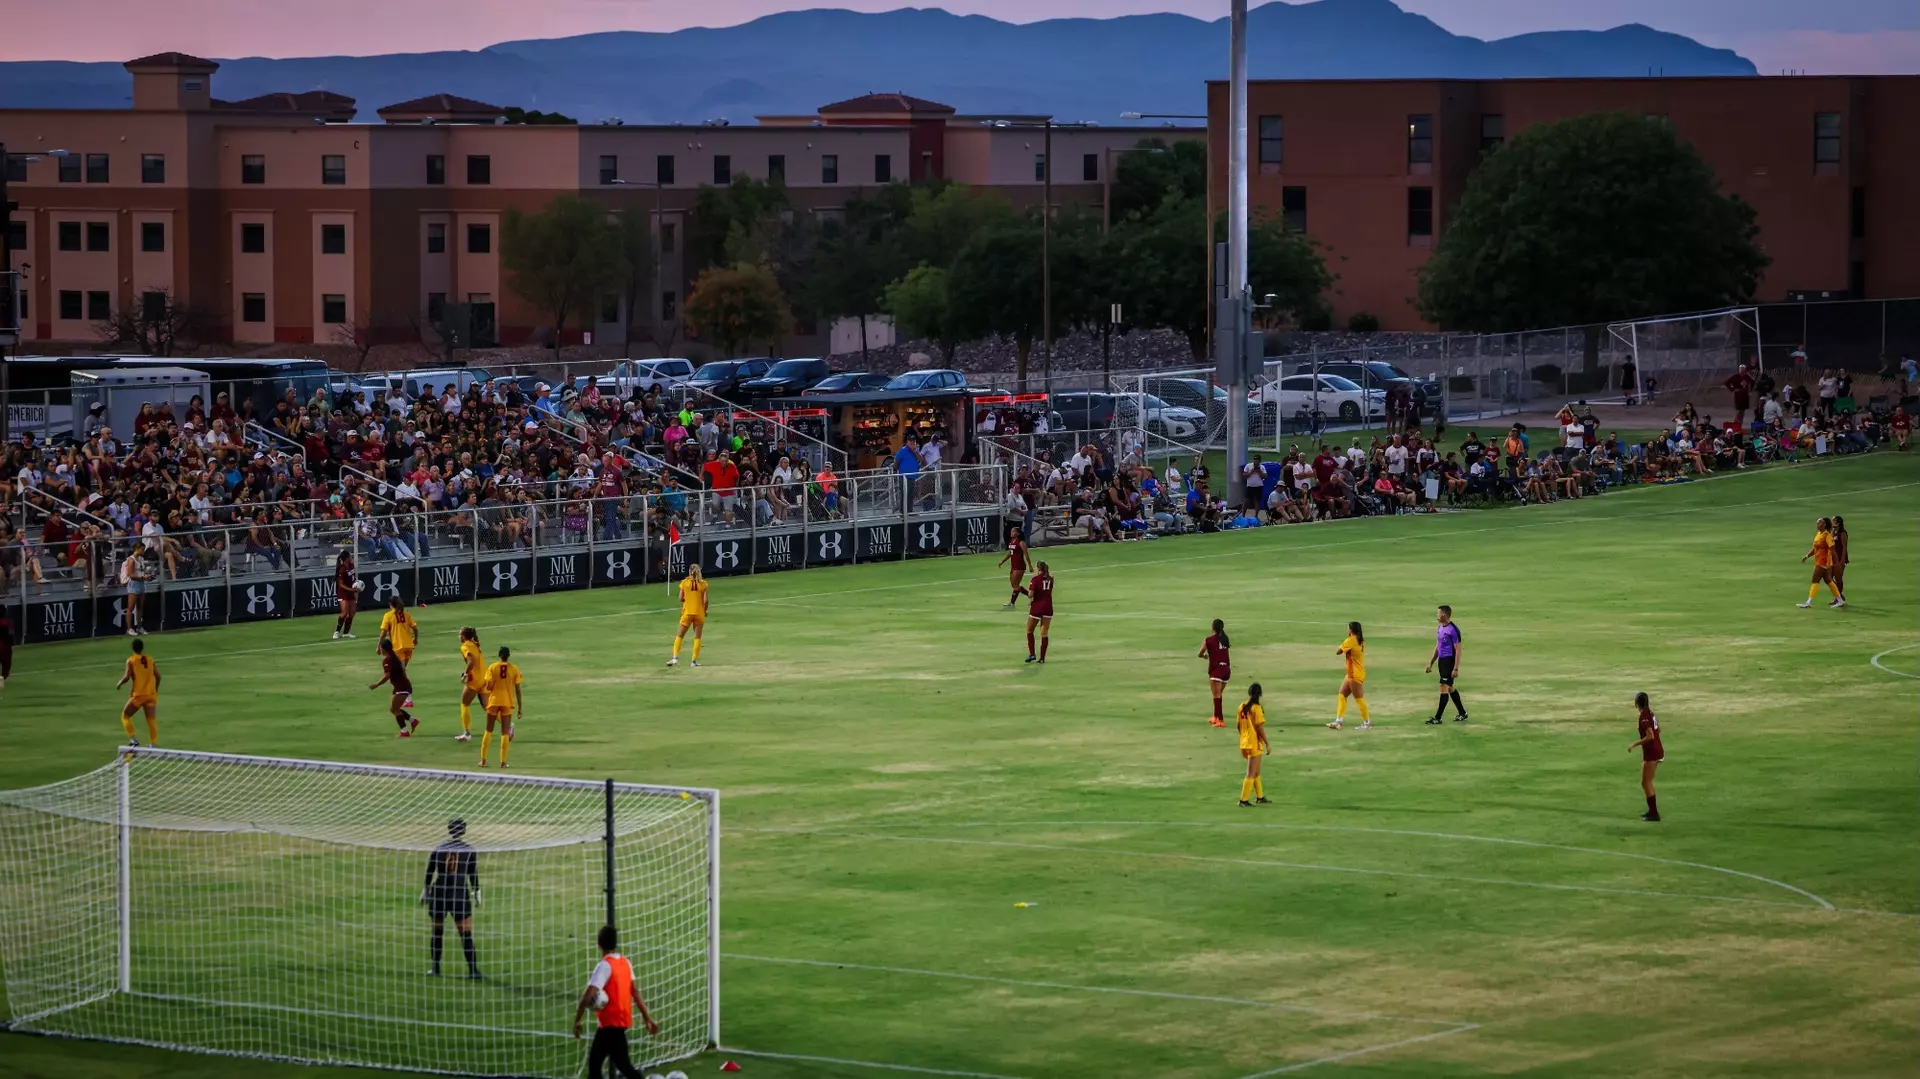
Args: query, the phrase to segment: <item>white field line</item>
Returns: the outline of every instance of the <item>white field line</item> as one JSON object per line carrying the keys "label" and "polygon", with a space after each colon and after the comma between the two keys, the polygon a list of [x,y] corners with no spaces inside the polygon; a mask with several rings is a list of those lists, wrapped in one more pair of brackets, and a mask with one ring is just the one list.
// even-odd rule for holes
{"label": "white field line", "polygon": [[1715,872],[1760,882],[1798,894],[1829,910],[1837,909],[1822,897],[1787,883],[1744,871],[1708,864],[1622,851],[1615,851],[1509,838],[1427,831],[1348,826],[1250,822],[1164,821],[990,821],[877,824],[869,827],[993,828],[998,827],[1191,827],[1333,832],[1405,836],[1529,847],[1641,860]]}
{"label": "white field line", "polygon": [[1870,658],[1871,665],[1887,673],[1900,677],[1912,679],[1920,679],[1920,674],[1896,670],[1886,666],[1881,661],[1884,657],[1898,653],[1920,648],[1920,643],[1911,643],[1882,651]]}
{"label": "white field line", "polygon": [[963,1079],[1022,1079],[1017,1077],[988,1073],[923,1067],[908,1065],[818,1056],[772,1052],[729,1047],[722,1047],[715,1050],[723,1055],[729,1054],[760,1058],[832,1065],[838,1067],[852,1067],[885,1070],[924,1075],[959,1077]]}
{"label": "white field line", "polygon": [[1027,980],[993,976],[866,964],[785,958],[723,952],[723,958],[760,962],[918,976],[1041,989],[1132,996],[1178,1001],[1267,1009],[1362,1020],[1399,1022],[1446,1026],[1461,1026],[1463,1021],[1419,1018],[1236,998],[1094,985]]}
{"label": "white field line", "polygon": [[867,833],[796,829],[733,829],[739,832],[797,832],[828,837],[1016,849],[1235,865],[1259,868],[1278,868],[1507,887],[1724,902],[1800,909],[1834,909],[1830,906],[1815,908],[1800,903],[1718,895],[1510,880],[1506,879],[1366,868],[1326,864],[1188,854],[1179,852],[1141,851],[1099,847],[937,837],[902,836]]}
{"label": "white field line", "polygon": [[[1920,481],[1868,488],[1705,507],[1693,507],[1603,518],[1568,517],[1547,521],[1526,521],[1419,535],[1375,536],[1321,543],[1247,546],[1239,543],[1231,550],[1077,567],[1064,567],[1060,573],[1084,573],[1116,570],[1127,571],[1146,566],[1249,556],[1272,556],[1297,551],[1488,533],[1524,528],[1548,528],[1582,524],[1596,526],[1674,515],[1697,515],[1707,512],[1804,501],[1836,501],[1852,496],[1920,486]],[[923,588],[955,587],[986,582],[1004,582],[1004,574],[980,577],[922,580],[886,585],[821,591],[718,603],[721,608],[787,603],[799,600]],[[674,612],[676,604],[584,615],[476,625],[485,630],[520,628]],[[168,654],[168,662],[175,663],[297,650],[339,644],[329,638],[288,645],[192,654]],[[112,669],[119,656],[99,662],[19,671],[16,678],[85,670]],[[1353,518],[1343,521],[1317,522],[1315,526],[1349,524],[1371,518]]]}
{"label": "white field line", "polygon": [[1240,1079],[1266,1079],[1273,1076],[1301,1071],[1321,1065],[1446,1037],[1479,1029],[1478,1024],[1465,1024],[1449,1030],[1439,1031],[1379,1045],[1364,1047],[1304,1062],[1250,1074]]}

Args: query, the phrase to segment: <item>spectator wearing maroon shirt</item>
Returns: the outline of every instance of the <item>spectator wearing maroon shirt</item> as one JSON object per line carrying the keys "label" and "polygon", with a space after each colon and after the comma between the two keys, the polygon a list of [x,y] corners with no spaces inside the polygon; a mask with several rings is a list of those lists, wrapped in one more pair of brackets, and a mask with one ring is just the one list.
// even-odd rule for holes
{"label": "spectator wearing maroon shirt", "polygon": [[1744,428],[1746,414],[1751,407],[1751,393],[1754,388],[1755,381],[1746,364],[1742,363],[1738,367],[1737,372],[1726,380],[1724,386],[1733,394],[1733,406],[1735,410],[1735,426]]}

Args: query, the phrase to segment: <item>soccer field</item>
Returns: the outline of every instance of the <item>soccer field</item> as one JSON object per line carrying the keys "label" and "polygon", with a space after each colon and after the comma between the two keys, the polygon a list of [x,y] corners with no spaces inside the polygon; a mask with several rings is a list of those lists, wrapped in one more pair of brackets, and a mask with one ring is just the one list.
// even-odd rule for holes
{"label": "soccer field", "polygon": [[[163,671],[162,742],[180,748],[450,768],[470,767],[478,749],[457,743],[457,629],[475,624],[487,651],[509,644],[528,681],[516,772],[720,788],[723,792],[723,1039],[734,1051],[676,1065],[699,1076],[727,1057],[769,1079],[935,1074],[1022,1079],[1246,1079],[1267,1075],[1906,1076],[1920,1050],[1920,846],[1916,834],[1920,457],[1883,453],[1536,507],[1343,522],[1040,552],[1059,576],[1050,662],[1024,665],[1024,611],[1006,611],[1005,573],[983,556],[716,580],[702,668],[663,668],[677,612],[662,589],[610,589],[418,610],[424,637],[413,664],[421,734],[394,739],[365,617],[360,641],[330,642],[330,620],[311,619],[148,637]],[[100,767],[118,744],[122,639],[22,649],[0,703],[0,788],[44,783]],[[50,1039],[0,1035],[0,1077],[315,1076],[311,1069]],[[1250,681],[1263,682],[1275,753],[1264,764],[1269,807],[1237,808],[1241,763],[1232,731],[1210,729],[1200,642],[1217,616],[1234,638],[1232,705]],[[1852,536],[1847,609],[1801,609],[1814,518],[1843,513]],[[1450,603],[1466,635],[1461,690],[1473,720],[1431,727],[1433,605]],[[1365,623],[1374,730],[1327,730],[1341,673],[1335,649],[1350,619]],[[1643,823],[1632,696],[1649,692],[1666,738],[1658,823]]]}

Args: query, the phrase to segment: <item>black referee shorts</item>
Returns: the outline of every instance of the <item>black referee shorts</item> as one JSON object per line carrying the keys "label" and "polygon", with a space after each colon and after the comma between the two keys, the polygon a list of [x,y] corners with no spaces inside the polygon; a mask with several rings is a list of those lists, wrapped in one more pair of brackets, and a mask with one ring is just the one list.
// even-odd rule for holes
{"label": "black referee shorts", "polygon": [[1456,657],[1450,656],[1443,656],[1438,658],[1438,662],[1440,678],[1440,683],[1451,686],[1454,681],[1454,676]]}

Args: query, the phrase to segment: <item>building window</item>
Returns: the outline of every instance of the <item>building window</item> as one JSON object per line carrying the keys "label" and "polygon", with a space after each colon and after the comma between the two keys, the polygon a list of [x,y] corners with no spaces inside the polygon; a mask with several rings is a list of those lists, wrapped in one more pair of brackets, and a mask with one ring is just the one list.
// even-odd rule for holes
{"label": "building window", "polygon": [[62,221],[57,223],[57,246],[59,251],[82,251],[81,223],[72,221]]}
{"label": "building window", "polygon": [[24,253],[28,251],[26,222],[22,220],[9,220],[6,226],[7,247],[11,251]]}
{"label": "building window", "polygon": [[839,177],[838,156],[834,154],[824,154],[821,159],[821,184],[837,184]]}
{"label": "building window", "polygon": [[1410,115],[1407,120],[1408,142],[1408,163],[1413,164],[1430,164],[1433,158],[1432,116],[1428,114]]}
{"label": "building window", "polygon": [[1865,187],[1856,186],[1851,190],[1850,207],[1850,238],[1864,240],[1867,235],[1867,193]]}
{"label": "building window", "polygon": [[466,183],[472,186],[490,185],[491,179],[490,155],[468,155],[466,159]]}
{"label": "building window", "polygon": [[1407,230],[1410,238],[1430,240],[1433,235],[1434,218],[1433,213],[1433,190],[1429,187],[1413,187],[1408,189],[1407,208]]}
{"label": "building window", "polygon": [[1282,205],[1283,225],[1288,231],[1302,233],[1307,232],[1307,216],[1308,210],[1307,189],[1303,186],[1288,186],[1282,188]]}
{"label": "building window", "polygon": [[446,225],[442,223],[428,223],[426,227],[426,251],[430,254],[443,254],[446,249]]}
{"label": "building window", "polygon": [[784,182],[786,159],[784,154],[776,154],[768,156],[767,175],[769,180],[777,179]]}
{"label": "building window", "polygon": [[1499,114],[1483,114],[1480,120],[1480,147],[1483,154],[1489,153],[1501,147],[1505,140],[1504,116]]}
{"label": "building window", "polygon": [[1841,161],[1842,145],[1842,119],[1840,113],[1820,113],[1815,115],[1815,153],[1814,157],[1816,164],[1837,164]]}
{"label": "building window", "polygon": [[612,185],[619,177],[618,155],[600,155],[598,161],[598,182],[602,185]]}
{"label": "building window", "polygon": [[620,322],[620,296],[613,294],[603,294],[600,298],[599,322],[604,325],[616,324]]}
{"label": "building window", "polygon": [[7,154],[5,161],[5,170],[7,182],[19,182],[23,183],[27,181],[27,161],[25,155]]}
{"label": "building window", "polygon": [[437,186],[444,185],[446,181],[445,155],[432,154],[425,157],[426,174],[425,183],[430,186]]}
{"label": "building window", "polygon": [[874,158],[874,183],[879,184],[890,183],[892,179],[891,172],[891,156],[887,154],[877,154]]}
{"label": "building window", "polygon": [[165,156],[160,154],[142,154],[141,159],[141,182],[148,184],[165,184],[166,174]]}
{"label": "building window", "polygon": [[106,252],[110,250],[110,227],[108,223],[102,222],[88,222],[85,227],[86,239],[86,249],[90,252]]}
{"label": "building window", "polygon": [[661,317],[663,321],[669,321],[677,318],[677,294],[670,289],[661,293]]}
{"label": "building window", "polygon": [[321,253],[328,255],[344,255],[346,251],[346,229],[344,224],[321,224]]}
{"label": "building window", "polygon": [[321,184],[326,185],[344,185],[346,181],[346,167],[344,155],[323,155],[321,165]]}
{"label": "building window", "polygon": [[266,296],[262,293],[245,293],[242,297],[242,322],[247,323],[264,323],[266,319]]}
{"label": "building window", "polygon": [[1083,182],[1093,183],[1100,181],[1100,155],[1096,153],[1088,153],[1083,155]]}
{"label": "building window", "polygon": [[141,299],[142,312],[145,320],[150,323],[159,323],[165,319],[167,304],[167,296],[165,292],[159,291],[147,291],[142,294]]}
{"label": "building window", "polygon": [[109,183],[109,154],[87,154],[85,158],[87,183]]}
{"label": "building window", "polygon": [[662,255],[674,254],[677,249],[677,227],[675,223],[669,222],[663,222],[659,228],[659,248]]}
{"label": "building window", "polygon": [[142,222],[141,227],[141,251],[145,253],[160,253],[165,251],[165,227],[163,222]]}
{"label": "building window", "polygon": [[491,249],[491,237],[490,226],[485,224],[468,224],[467,229],[467,252],[471,254],[489,254]]}
{"label": "building window", "polygon": [[663,186],[668,186],[675,183],[675,156],[670,154],[661,154],[656,157],[656,184]]}
{"label": "building window", "polygon": [[240,228],[241,250],[242,254],[264,254],[266,250],[266,231],[263,223],[243,223]]}
{"label": "building window", "polygon": [[1284,117],[1277,115],[1267,115],[1258,117],[1258,162],[1263,168],[1268,165],[1279,166],[1284,163]]}
{"label": "building window", "polygon": [[929,150],[922,150],[919,161],[920,167],[918,179],[934,179],[934,165],[933,152]]}
{"label": "building window", "polygon": [[1047,161],[1045,154],[1035,154],[1033,173],[1035,182],[1046,182],[1048,175]]}
{"label": "building window", "polygon": [[88,319],[95,321],[106,321],[111,319],[111,297],[108,291],[88,291],[86,294]]}
{"label": "building window", "polygon": [[81,292],[72,290],[61,290],[58,294],[58,317],[63,320],[78,320],[84,317],[83,310],[83,298]]}
{"label": "building window", "polygon": [[724,186],[730,184],[731,178],[731,164],[730,155],[714,155],[713,160],[713,183],[717,186]]}
{"label": "building window", "polygon": [[243,155],[241,159],[241,183],[246,184],[256,185],[265,184],[266,168],[264,155]]}
{"label": "building window", "polygon": [[342,294],[323,294],[321,318],[324,324],[344,324],[346,320],[346,297]]}
{"label": "building window", "polygon": [[82,160],[80,155],[69,154],[58,159],[58,181],[62,183],[79,183],[82,179]]}
{"label": "building window", "polygon": [[430,324],[438,325],[444,321],[447,296],[445,292],[432,292],[427,295],[427,319]]}

